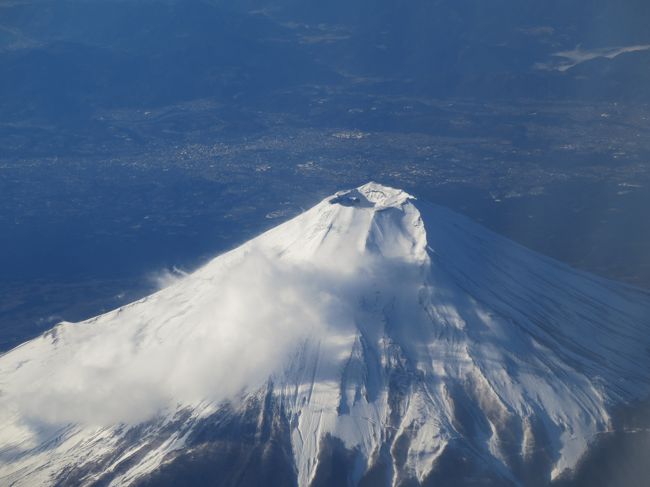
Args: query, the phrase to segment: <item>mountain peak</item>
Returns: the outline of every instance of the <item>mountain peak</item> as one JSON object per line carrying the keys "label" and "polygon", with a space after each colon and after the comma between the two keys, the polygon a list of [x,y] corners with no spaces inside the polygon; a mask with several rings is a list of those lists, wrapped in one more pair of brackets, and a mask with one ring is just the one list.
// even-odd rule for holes
{"label": "mountain peak", "polygon": [[416,198],[401,190],[371,182],[357,188],[338,192],[292,220],[281,225],[252,241],[258,248],[262,247],[286,260],[294,259],[311,262],[322,268],[341,269],[356,269],[360,260],[379,256],[423,263],[427,258],[427,238],[419,209],[412,203]]}
{"label": "mountain peak", "polygon": [[375,207],[377,209],[389,208],[390,207],[398,208],[408,201],[416,198],[400,189],[397,189],[374,182],[369,182],[355,189],[337,192],[329,201],[334,204],[341,204],[345,206]]}
{"label": "mountain peak", "polygon": [[[286,467],[290,479],[275,484],[317,485],[330,456],[349,460],[341,485],[462,484],[446,477],[462,457],[462,475],[493,479],[495,485],[520,485],[535,477],[541,485],[574,468],[597,435],[612,430],[611,408],[647,396],[650,391],[650,359],[648,352],[650,297],[647,293],[577,271],[521,247],[448,210],[414,198],[400,190],[372,183],[334,194],[302,214],[223,255],[158,293],[85,322],[64,324],[0,357],[0,483],[23,485],[71,483],[80,478],[120,486],[140,479],[173,478],[175,465],[186,466],[209,454],[204,466],[232,456],[227,444],[246,449],[240,437],[228,437],[234,431],[253,431],[250,442]],[[241,465],[223,467],[251,471],[250,452],[242,450]]]}

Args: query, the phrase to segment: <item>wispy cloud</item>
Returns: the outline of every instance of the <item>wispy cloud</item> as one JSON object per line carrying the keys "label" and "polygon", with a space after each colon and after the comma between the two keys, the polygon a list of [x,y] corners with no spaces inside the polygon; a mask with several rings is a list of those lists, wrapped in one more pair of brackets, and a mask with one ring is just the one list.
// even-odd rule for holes
{"label": "wispy cloud", "polygon": [[24,424],[36,423],[63,424],[70,423],[107,424],[140,422],[183,403],[189,404],[203,400],[217,401],[236,395],[246,388],[257,388],[275,372],[280,372],[304,340],[350,332],[352,312],[373,271],[373,265],[352,256],[329,274],[309,263],[281,263],[261,250],[250,247],[246,251],[226,255],[193,274],[184,276],[174,271],[163,273],[158,282],[172,284],[144,300],[79,324],[63,323],[46,335],[22,346],[0,360],[1,395],[0,402],[0,423],[15,424],[10,418],[18,415]]}
{"label": "wispy cloud", "polygon": [[616,47],[611,47],[591,49],[586,49],[578,46],[574,49],[557,52],[552,55],[555,59],[545,63],[539,63],[534,66],[538,69],[551,70],[555,70],[564,72],[580,64],[593,59],[600,58],[612,59],[622,54],[631,52],[644,51],[650,49],[650,45],[632,45],[634,46]]}
{"label": "wispy cloud", "polygon": [[163,289],[172,285],[184,277],[185,277],[189,274],[178,267],[174,266],[171,269],[167,268],[161,270],[150,274],[148,277],[149,282],[150,282],[154,285],[156,289]]}

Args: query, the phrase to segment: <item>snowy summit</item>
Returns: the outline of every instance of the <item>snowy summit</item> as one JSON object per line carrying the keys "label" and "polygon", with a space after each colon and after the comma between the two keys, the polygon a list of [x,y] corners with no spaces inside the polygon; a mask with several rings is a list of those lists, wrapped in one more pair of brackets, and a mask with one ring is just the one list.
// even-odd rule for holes
{"label": "snowy summit", "polygon": [[328,197],[308,211],[212,261],[154,295],[82,323],[64,323],[0,357],[0,485],[168,485],[219,478],[223,485],[427,485],[456,478],[456,485],[476,479],[496,485],[545,484],[572,473],[598,434],[611,430],[613,409],[650,393],[650,296],[643,291],[580,272],[526,249],[446,209],[418,200],[403,191],[372,183]]}

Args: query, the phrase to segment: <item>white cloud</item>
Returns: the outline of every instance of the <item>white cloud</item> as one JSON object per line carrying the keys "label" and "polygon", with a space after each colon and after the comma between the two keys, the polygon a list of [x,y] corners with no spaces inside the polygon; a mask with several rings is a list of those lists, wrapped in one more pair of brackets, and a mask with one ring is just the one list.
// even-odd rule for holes
{"label": "white cloud", "polygon": [[174,266],[170,269],[165,268],[159,271],[153,273],[148,276],[148,280],[158,289],[163,289],[172,285],[182,278],[187,276],[189,274],[178,267]]}
{"label": "white cloud", "polygon": [[217,401],[237,394],[247,387],[255,388],[264,383],[273,372],[281,371],[292,354],[307,337],[317,338],[347,327],[358,293],[372,268],[350,260],[342,263],[347,272],[329,274],[307,263],[279,265],[262,251],[250,247],[245,251],[212,262],[209,270],[180,278],[173,276],[171,286],[137,303],[79,324],[64,323],[45,336],[28,343],[0,360],[0,411],[21,416],[25,422],[107,424],[142,421],[178,404],[209,400]]}
{"label": "white cloud", "polygon": [[644,51],[650,49],[650,45],[633,45],[633,46],[601,48],[593,49],[585,49],[578,45],[575,49],[557,52],[551,55],[558,59],[545,63],[539,63],[535,66],[539,69],[550,70],[556,70],[562,72],[566,71],[584,62],[598,58],[603,58],[612,59],[622,54],[631,52]]}

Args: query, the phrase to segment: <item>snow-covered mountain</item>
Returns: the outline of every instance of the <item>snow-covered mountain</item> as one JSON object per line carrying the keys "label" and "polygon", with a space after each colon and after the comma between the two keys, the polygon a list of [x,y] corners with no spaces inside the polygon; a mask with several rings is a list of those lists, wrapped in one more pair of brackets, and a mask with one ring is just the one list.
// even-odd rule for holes
{"label": "snow-covered mountain", "polygon": [[644,291],[582,273],[519,246],[446,209],[420,201],[402,191],[373,183],[329,197],[308,211],[222,256],[150,297],[81,323],[65,323],[0,357],[0,485],[207,485],[410,485],[447,484],[544,485],[571,472],[599,434],[611,430],[613,411],[621,405],[646,398],[650,390],[650,295]]}

